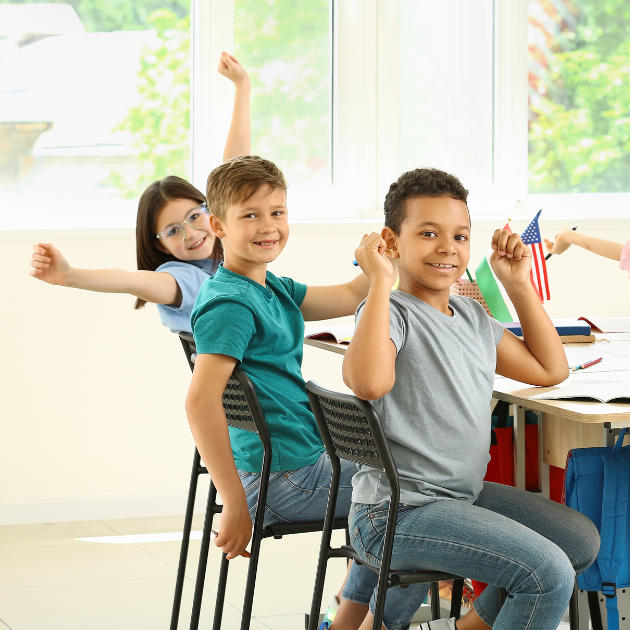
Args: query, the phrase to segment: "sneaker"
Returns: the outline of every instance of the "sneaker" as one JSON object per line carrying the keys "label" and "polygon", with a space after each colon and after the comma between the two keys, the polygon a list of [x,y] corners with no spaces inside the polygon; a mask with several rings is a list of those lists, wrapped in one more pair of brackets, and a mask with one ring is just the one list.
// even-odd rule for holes
{"label": "sneaker", "polygon": [[327,630],[332,624],[338,610],[340,603],[336,595],[334,595],[330,598],[327,609],[324,615],[322,623],[327,623],[328,625],[323,627],[322,629],[321,625],[319,630]]}
{"label": "sneaker", "polygon": [[456,630],[455,617],[450,619],[442,619],[423,623],[419,626],[419,630]]}

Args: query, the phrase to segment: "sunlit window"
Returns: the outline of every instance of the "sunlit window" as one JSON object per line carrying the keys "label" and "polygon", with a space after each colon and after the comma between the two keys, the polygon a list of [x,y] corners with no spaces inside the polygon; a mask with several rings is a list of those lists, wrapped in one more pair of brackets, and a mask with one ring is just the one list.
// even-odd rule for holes
{"label": "sunlit window", "polygon": [[46,4],[0,3],[0,229],[134,227],[138,198],[147,183],[170,174],[188,177],[189,163],[189,0],[165,1],[107,2],[103,0],[76,0],[72,5],[52,2]]}
{"label": "sunlit window", "polygon": [[529,189],[531,193],[617,193],[630,192],[630,41],[630,1],[619,0],[530,0],[528,40],[529,50]]}
{"label": "sunlit window", "polygon": [[252,82],[252,151],[277,163],[284,171],[290,187],[292,217],[300,216],[300,201],[317,189],[331,184],[331,144],[330,9],[328,0],[310,0],[306,3],[292,0],[234,0],[235,54],[250,74]]}
{"label": "sunlit window", "polygon": [[492,184],[493,154],[493,0],[436,2],[432,0],[401,0],[399,4],[400,54],[400,92],[399,147],[401,172],[420,167],[435,167],[456,174],[467,187],[477,191]]}

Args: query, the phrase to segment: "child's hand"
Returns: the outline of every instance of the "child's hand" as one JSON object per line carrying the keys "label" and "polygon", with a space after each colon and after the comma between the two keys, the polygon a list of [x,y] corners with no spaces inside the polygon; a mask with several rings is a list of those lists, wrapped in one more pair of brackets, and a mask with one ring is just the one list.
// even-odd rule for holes
{"label": "child's hand", "polygon": [[490,258],[490,262],[497,277],[504,286],[530,283],[531,261],[531,251],[522,241],[520,235],[497,229],[492,238],[491,246],[494,251]]}
{"label": "child's hand", "polygon": [[71,268],[66,260],[58,250],[51,243],[40,243],[33,246],[33,250],[30,275],[36,278],[51,284],[58,285],[69,286]]}
{"label": "child's hand", "polygon": [[227,559],[229,560],[242,554],[245,550],[251,538],[252,532],[252,522],[248,510],[247,505],[244,501],[243,503],[235,506],[224,504],[220,520],[220,529],[214,541],[216,546],[221,548],[222,552],[227,554]]}
{"label": "child's hand", "polygon": [[379,277],[383,277],[387,278],[391,281],[393,274],[393,268],[391,260],[386,255],[387,246],[383,238],[377,233],[365,234],[359,246],[355,251],[355,259],[370,281],[372,282]]}
{"label": "child's hand", "polygon": [[248,74],[235,57],[226,52],[222,52],[218,67],[218,72],[233,82],[237,87],[247,85],[249,85],[250,81]]}
{"label": "child's hand", "polygon": [[571,246],[571,237],[576,234],[573,230],[567,229],[555,235],[555,243],[545,238],[544,242],[549,253],[557,255],[561,254]]}

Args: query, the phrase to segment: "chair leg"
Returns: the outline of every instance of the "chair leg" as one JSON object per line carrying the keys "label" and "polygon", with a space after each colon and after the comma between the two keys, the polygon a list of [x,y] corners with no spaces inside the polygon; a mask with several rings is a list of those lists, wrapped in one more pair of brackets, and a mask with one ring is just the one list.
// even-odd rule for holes
{"label": "chair leg", "polygon": [[224,604],[229,565],[226,554],[223,554],[222,557],[219,575],[213,625],[213,630],[220,630],[222,621],[222,616]]}
{"label": "chair leg", "polygon": [[439,620],[441,616],[440,604],[439,591],[439,582],[431,582],[431,614],[432,620]]}
{"label": "chair leg", "polygon": [[577,581],[574,585],[574,587],[569,606],[569,618],[570,630],[579,630],[579,617],[578,594],[578,588]]}
{"label": "chair leg", "polygon": [[[212,525],[214,514],[214,507],[216,500],[216,488],[211,481],[206,510],[197,572],[191,618],[190,630],[198,630],[200,613],[206,572]],[[223,602],[216,601],[216,606],[223,606]]]}
{"label": "chair leg", "polygon": [[199,471],[200,457],[197,449],[195,448],[192,471],[191,476],[184,523],[182,543],[180,553],[173,605],[170,626],[170,630],[177,630],[185,575],[190,536]]}
{"label": "chair leg", "polygon": [[450,614],[451,618],[459,619],[461,615],[461,605],[463,594],[464,580],[454,580],[453,583],[451,605],[451,609]]}
{"label": "chair leg", "polygon": [[262,539],[258,536],[253,535],[252,539],[250,557],[246,583],[241,625],[241,630],[249,630],[250,626],[257,573],[257,569]]}

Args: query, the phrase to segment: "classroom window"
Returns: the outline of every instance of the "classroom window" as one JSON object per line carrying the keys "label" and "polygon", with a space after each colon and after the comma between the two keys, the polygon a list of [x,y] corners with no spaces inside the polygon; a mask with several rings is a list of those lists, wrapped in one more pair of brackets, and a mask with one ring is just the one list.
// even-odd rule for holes
{"label": "classroom window", "polygon": [[71,4],[53,1],[42,5],[0,1],[0,229],[133,227],[135,223],[138,198],[148,183],[169,174],[189,177],[189,87],[189,0],[139,0],[122,3],[99,0],[77,0]]}
{"label": "classroom window", "polygon": [[306,197],[312,196],[314,190],[331,186],[331,66],[330,11],[329,0],[310,0],[306,3],[292,0],[234,0],[234,36],[236,56],[248,71],[252,82],[252,151],[277,163],[283,170],[290,186],[292,218],[303,216],[308,204],[299,203]]}
{"label": "classroom window", "polygon": [[493,168],[493,0],[452,0],[445,2],[430,0],[399,0],[399,172],[422,167],[435,167],[457,175],[466,187],[476,192],[491,185]]}
{"label": "classroom window", "polygon": [[[625,0],[530,0],[528,34],[529,68],[529,193],[630,193],[630,95],[628,88],[630,77],[630,2]],[[599,211],[604,210],[612,201],[607,200],[600,206]],[[623,216],[627,216],[627,202]]]}

